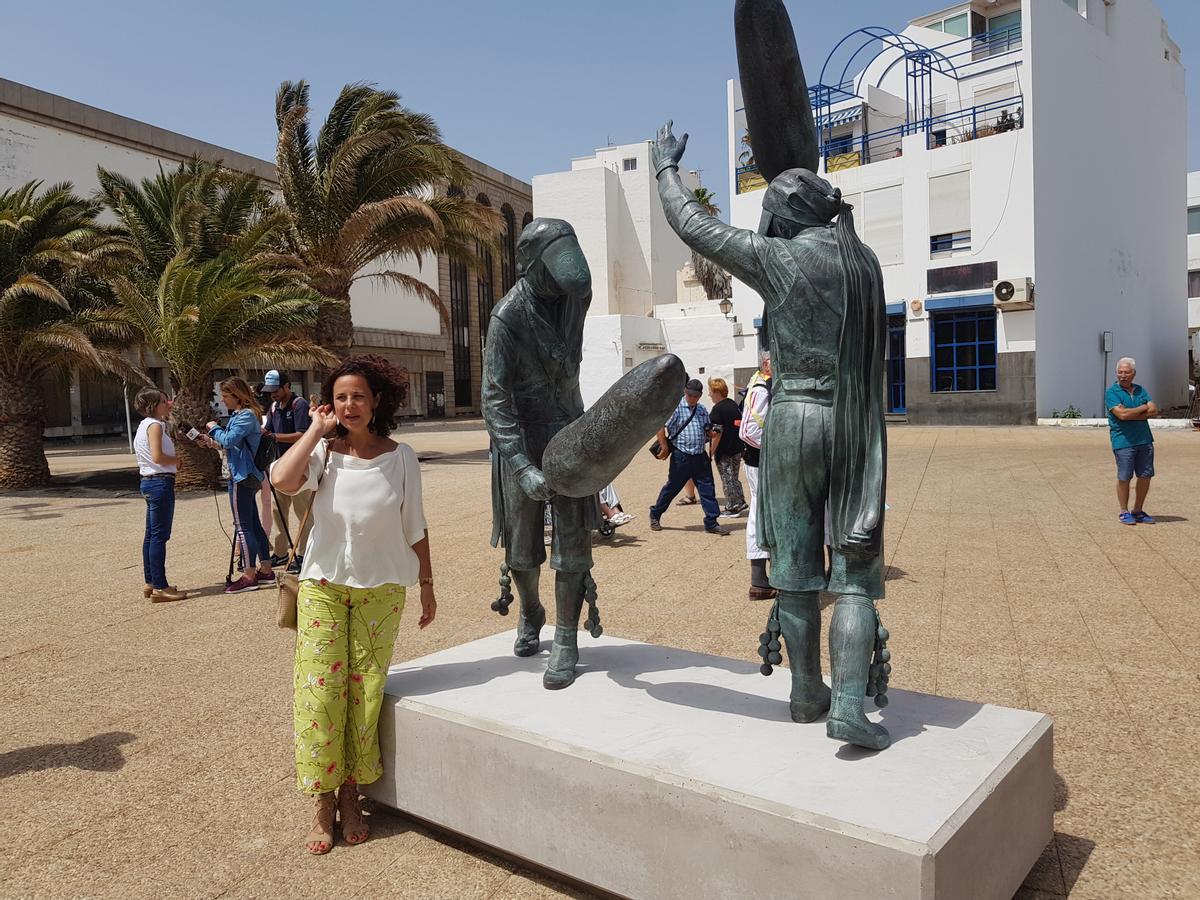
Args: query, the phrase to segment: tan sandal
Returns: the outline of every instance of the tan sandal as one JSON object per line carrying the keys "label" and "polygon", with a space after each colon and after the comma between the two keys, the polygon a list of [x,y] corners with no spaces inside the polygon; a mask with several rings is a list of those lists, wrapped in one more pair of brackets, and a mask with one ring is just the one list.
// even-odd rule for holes
{"label": "tan sandal", "polygon": [[363,816],[360,797],[356,785],[347,783],[342,785],[338,793],[338,806],[343,840],[350,845],[361,844],[368,839],[370,832],[369,826]]}
{"label": "tan sandal", "polygon": [[336,797],[334,791],[330,791],[316,795],[314,820],[312,827],[306,838],[306,850],[313,855],[323,855],[331,851],[334,844],[334,836],[333,832],[337,808]]}

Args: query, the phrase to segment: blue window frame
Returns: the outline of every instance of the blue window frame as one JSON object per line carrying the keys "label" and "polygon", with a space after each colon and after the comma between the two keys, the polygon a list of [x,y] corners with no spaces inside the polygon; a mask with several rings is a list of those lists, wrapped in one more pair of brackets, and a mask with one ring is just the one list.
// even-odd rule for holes
{"label": "blue window frame", "polygon": [[906,324],[905,315],[888,315],[887,380],[887,399],[888,413],[901,414],[906,412],[905,382],[906,341]]}
{"label": "blue window frame", "polygon": [[829,138],[825,146],[825,157],[842,155],[853,151],[855,141],[853,133]]}
{"label": "blue window frame", "polygon": [[996,315],[994,307],[934,314],[931,321],[932,341],[932,392],[975,391],[992,391],[996,389]]}

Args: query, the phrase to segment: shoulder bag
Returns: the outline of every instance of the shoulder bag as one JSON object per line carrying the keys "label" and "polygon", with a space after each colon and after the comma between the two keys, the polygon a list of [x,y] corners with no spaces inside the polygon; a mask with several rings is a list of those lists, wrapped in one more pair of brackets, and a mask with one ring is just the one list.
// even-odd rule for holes
{"label": "shoulder bag", "polygon": [[[673,450],[673,442],[683,430],[685,430],[695,416],[696,412],[699,407],[699,403],[692,407],[691,413],[681,426],[672,434],[668,435],[667,442],[669,451]],[[648,452],[657,459],[661,451],[661,446],[657,439],[648,448]]]}
{"label": "shoulder bag", "polygon": [[[297,608],[299,584],[299,575],[286,571],[277,576],[278,588],[277,611],[277,625],[281,628],[297,630]],[[321,483],[328,469],[331,452],[330,442],[326,442],[326,457],[321,476],[319,476],[316,489],[314,489],[312,501],[301,520],[298,534],[302,534],[312,510]],[[296,557],[296,545],[290,545],[287,567],[290,568]]]}

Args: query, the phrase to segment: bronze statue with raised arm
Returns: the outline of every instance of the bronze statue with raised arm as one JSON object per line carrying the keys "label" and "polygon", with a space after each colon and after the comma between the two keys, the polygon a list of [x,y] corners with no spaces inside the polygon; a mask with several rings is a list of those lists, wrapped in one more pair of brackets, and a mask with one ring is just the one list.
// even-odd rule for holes
{"label": "bronze statue with raised arm", "polygon": [[[735,17],[744,96],[757,158],[779,160],[794,167],[761,173],[769,180],[758,231],[732,227],[708,214],[683,185],[677,171],[688,137],[675,138],[670,122],[659,131],[653,149],[661,200],[668,221],[686,244],[756,290],[762,298],[774,374],[771,403],[762,441],[758,499],[759,543],[772,553],[771,584],[780,592],[762,641],[765,674],[778,662],[781,632],[792,671],[791,714],[796,722],[811,722],[826,714],[828,736],[870,749],[883,749],[891,742],[886,728],[865,718],[864,696],[885,706],[889,657],[874,601],[884,597],[882,551],[886,451],[883,408],[885,319],[881,269],[874,254],[856,235],[850,207],[842,201],[840,191],[812,171],[818,164],[813,118],[794,115],[797,108],[808,109],[808,95],[786,11],[778,0],[739,0]],[[832,693],[820,675],[820,591],[838,595],[829,628]],[[828,565],[826,559],[826,509],[830,520]],[[781,100],[780,79],[787,77],[789,86]]]}

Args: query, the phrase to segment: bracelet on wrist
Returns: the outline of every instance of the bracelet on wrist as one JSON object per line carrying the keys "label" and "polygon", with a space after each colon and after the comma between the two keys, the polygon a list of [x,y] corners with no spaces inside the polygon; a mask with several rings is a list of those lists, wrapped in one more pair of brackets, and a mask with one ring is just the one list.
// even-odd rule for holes
{"label": "bracelet on wrist", "polygon": [[428,576],[422,576],[418,578],[418,585],[423,587],[427,585],[432,586],[434,580],[432,575]]}

